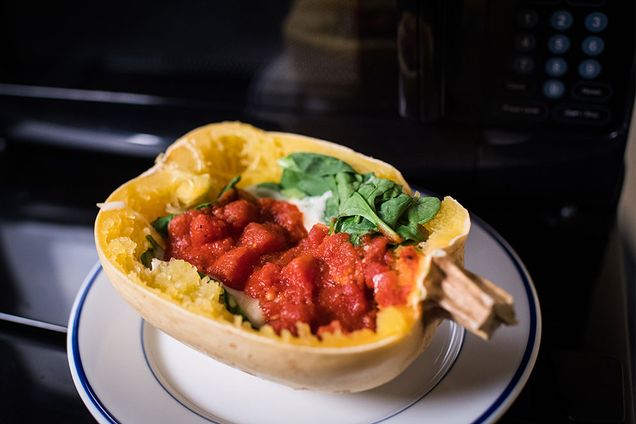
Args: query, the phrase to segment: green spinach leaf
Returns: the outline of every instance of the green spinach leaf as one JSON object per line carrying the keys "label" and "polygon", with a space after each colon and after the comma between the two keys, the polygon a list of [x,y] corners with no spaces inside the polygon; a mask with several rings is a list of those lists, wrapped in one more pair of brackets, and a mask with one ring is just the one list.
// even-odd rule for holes
{"label": "green spinach leaf", "polygon": [[360,216],[368,220],[376,226],[378,230],[393,242],[395,243],[399,243],[403,241],[401,236],[397,233],[386,223],[380,218],[359,192],[354,192],[349,198],[342,202],[339,211],[339,217]]}
{"label": "green spinach leaf", "polygon": [[397,225],[398,220],[413,203],[413,198],[405,193],[402,192],[396,196],[389,199],[381,203],[377,211],[379,217],[390,226],[393,228]]}
{"label": "green spinach leaf", "polygon": [[404,215],[400,218],[397,232],[406,239],[420,242],[426,240],[426,235],[423,230],[422,225],[431,220],[436,215],[440,208],[441,204],[440,200],[434,197],[425,196],[427,197],[417,197],[413,205],[409,207]]}
{"label": "green spinach leaf", "polygon": [[350,165],[336,158],[319,154],[302,152],[291,154],[278,161],[283,170],[281,180],[278,185],[270,183],[287,198],[302,198],[308,196],[319,196],[330,190],[333,195],[326,201],[323,221],[330,225],[330,232],[344,232],[350,234],[351,241],[358,244],[362,236],[371,232],[379,232],[385,235],[394,243],[423,241],[427,236],[421,225],[431,219],[439,211],[440,202],[437,198],[413,196],[408,195],[399,184],[371,173],[359,174]]}
{"label": "green spinach leaf", "polygon": [[228,183],[221,191],[218,195],[216,199],[217,200],[222,197],[225,193],[234,188],[239,181],[240,181],[241,177],[240,175],[237,175],[228,182]]}
{"label": "green spinach leaf", "polygon": [[146,240],[149,242],[150,246],[140,257],[140,260],[146,268],[151,268],[151,263],[153,258],[157,258],[163,260],[164,256],[164,250],[154,238],[150,235],[146,235]]}
{"label": "green spinach leaf", "polygon": [[424,197],[418,197],[416,201],[406,212],[405,218],[409,221],[414,221],[420,224],[424,224],[432,219],[438,212],[441,206],[441,201],[435,197],[426,196]]}
{"label": "green spinach leaf", "polygon": [[258,186],[256,187],[279,192],[282,189],[281,184],[270,182],[263,182],[265,183],[260,183],[256,185]]}
{"label": "green spinach leaf", "polygon": [[174,214],[168,214],[168,215],[155,219],[151,224],[156,231],[160,234],[164,236],[167,236],[168,232],[168,226],[170,222],[176,215]]}
{"label": "green spinach leaf", "polygon": [[[393,190],[397,185],[393,182],[389,180],[379,178],[373,175],[367,177],[357,190],[360,194],[367,202],[370,205],[377,206],[377,203],[381,202],[386,193]],[[387,199],[391,197],[387,196]]]}
{"label": "green spinach leaf", "polygon": [[337,195],[333,195],[327,199],[325,205],[325,209],[322,220],[327,223],[331,223],[337,217],[339,208],[339,198]]}
{"label": "green spinach leaf", "polygon": [[319,177],[324,176],[332,176],[340,172],[346,172],[355,173],[355,171],[350,165],[345,162],[333,157],[315,153],[300,152],[290,154],[279,161],[279,165],[285,170],[289,169],[300,173]]}
{"label": "green spinach leaf", "polygon": [[350,240],[354,245],[360,245],[362,236],[375,231],[377,227],[372,222],[360,216],[350,216],[337,221],[334,227],[333,231],[337,232],[348,233],[350,236]]}
{"label": "green spinach leaf", "polygon": [[194,209],[198,210],[210,207],[212,204],[212,202],[206,202],[198,205],[193,208]]}
{"label": "green spinach leaf", "polygon": [[308,196],[318,196],[323,194],[328,191],[334,192],[337,186],[336,179],[337,174],[342,173],[355,175],[356,174],[352,167],[346,163],[338,159],[332,157],[314,153],[293,153],[284,158],[280,159],[279,163],[283,170],[280,183],[281,191],[286,197],[295,198],[302,198]]}

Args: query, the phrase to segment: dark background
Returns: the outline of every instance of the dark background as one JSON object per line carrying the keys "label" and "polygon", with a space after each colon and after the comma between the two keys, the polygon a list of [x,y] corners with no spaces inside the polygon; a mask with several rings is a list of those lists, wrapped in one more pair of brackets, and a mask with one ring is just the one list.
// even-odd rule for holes
{"label": "dark background", "polygon": [[[337,142],[396,165],[410,183],[441,194],[450,194],[504,235],[525,262],[539,292],[544,326],[541,352],[532,378],[502,422],[633,422],[630,356],[626,336],[633,312],[626,308],[625,282],[603,270],[623,266],[609,263],[617,207],[624,174],[625,148],[634,96],[634,2],[598,1],[347,1],[189,2],[65,3],[5,2],[0,5],[0,180],[0,227],[6,231],[26,225],[53,226],[61,238],[71,230],[90,232],[96,207],[115,187],[151,166],[157,153],[182,134],[199,125],[224,120],[241,120],[266,129],[301,133]],[[0,385],[1,423],[47,420],[70,422],[91,421],[72,384],[66,361],[64,327],[69,304],[46,279],[24,283],[16,269],[31,266],[34,277],[47,274],[39,257],[29,257],[16,265],[10,255],[11,243],[0,245]],[[582,78],[577,66],[588,57],[579,46],[591,34],[604,38],[605,50],[594,58],[603,68],[598,78]],[[564,58],[569,69],[560,77],[548,76],[544,63],[554,56]],[[584,26],[587,15],[604,12],[609,25],[595,34]],[[551,36],[565,34],[570,41],[570,50],[556,55],[548,49]],[[563,83],[566,91],[557,99],[545,96],[543,83],[556,79]],[[572,26],[562,30],[551,23],[555,13],[566,11],[572,18]],[[584,84],[600,90],[600,96],[581,97],[576,89]],[[34,306],[30,296],[54,299],[45,306]],[[531,49],[518,44],[521,35],[533,39]],[[15,323],[17,316],[46,329]],[[519,70],[519,59],[533,66]],[[603,323],[604,337],[595,337]]]}

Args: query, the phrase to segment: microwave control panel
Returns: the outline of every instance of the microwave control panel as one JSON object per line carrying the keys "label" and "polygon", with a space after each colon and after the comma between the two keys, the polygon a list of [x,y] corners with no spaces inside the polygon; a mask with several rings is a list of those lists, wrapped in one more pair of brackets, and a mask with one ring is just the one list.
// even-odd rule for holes
{"label": "microwave control panel", "polygon": [[507,26],[509,37],[503,37],[501,31],[488,45],[495,46],[490,64],[496,63],[498,68],[489,71],[493,92],[497,93],[492,110],[495,120],[511,123],[527,123],[570,128],[576,126],[606,130],[617,127],[625,117],[633,77],[634,43],[634,3],[611,0],[527,0],[517,2],[511,7],[512,19],[494,25]]}

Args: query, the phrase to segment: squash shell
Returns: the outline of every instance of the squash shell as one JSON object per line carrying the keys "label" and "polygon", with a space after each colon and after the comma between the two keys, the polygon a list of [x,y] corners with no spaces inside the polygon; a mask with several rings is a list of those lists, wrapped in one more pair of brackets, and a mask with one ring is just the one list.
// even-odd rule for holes
{"label": "squash shell", "polygon": [[[412,316],[406,330],[372,342],[347,346],[328,346],[295,344],[278,337],[266,337],[224,320],[214,319],[184,307],[134,278],[135,270],[126,269],[115,260],[108,243],[113,237],[112,233],[107,238],[109,211],[103,209],[98,214],[95,225],[95,236],[98,255],[107,276],[121,297],[152,325],[176,339],[215,359],[254,375],[298,388],[326,391],[355,392],[374,388],[395,378],[429,345],[439,321],[436,317],[422,317],[421,301],[426,295],[423,283],[430,264],[430,252],[441,247],[459,262],[463,262],[464,245],[470,226],[469,214],[455,201],[447,196],[442,203],[442,210],[449,216],[431,221],[431,238],[420,246],[423,252],[416,272],[417,290],[410,303]],[[157,161],[153,167],[138,177],[124,184],[112,193],[106,202],[126,202],[143,192],[144,180],[168,172],[190,172],[198,177],[215,172],[212,166],[201,165],[201,160],[189,160],[188,155],[195,157],[201,145],[207,146],[208,154],[223,155],[224,136],[253,137],[267,151],[278,149],[281,156],[296,151],[311,151],[332,155],[348,162],[359,172],[373,171],[380,176],[394,180],[410,190],[399,171],[385,163],[355,152],[351,149],[318,139],[288,133],[268,133],[245,124],[231,122],[208,125],[194,130],[178,140]],[[159,215],[160,206],[150,204],[148,209],[133,212],[149,222]],[[244,170],[249,184],[272,180],[270,175],[259,181],[257,169],[252,177],[249,166]],[[454,221],[451,231],[445,231],[442,226],[450,220]],[[222,137],[216,148],[209,141],[216,138]],[[264,166],[278,167],[271,161]],[[154,232],[148,224],[147,233]],[[233,175],[227,175],[226,182]]]}

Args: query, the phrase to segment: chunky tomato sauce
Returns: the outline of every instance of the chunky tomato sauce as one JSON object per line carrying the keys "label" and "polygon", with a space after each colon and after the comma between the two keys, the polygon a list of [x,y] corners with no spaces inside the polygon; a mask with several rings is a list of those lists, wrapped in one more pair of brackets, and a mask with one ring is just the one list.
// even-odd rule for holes
{"label": "chunky tomato sauce", "polygon": [[[388,241],[384,236],[364,237],[361,246],[355,246],[349,242],[349,235],[344,233],[329,234],[326,225],[316,224],[308,234],[303,225],[303,214],[294,204],[267,198],[256,199],[246,196],[225,204],[186,212],[172,219],[168,227],[167,257],[183,259],[196,266],[199,271],[212,276],[230,287],[244,292],[258,300],[267,322],[278,332],[285,328],[296,334],[296,321],[307,323],[315,334],[337,330],[348,332],[363,328],[374,329],[377,307],[404,304],[412,286],[399,281],[394,251],[388,249]],[[414,247],[402,247],[399,254],[403,258],[415,260]]]}

